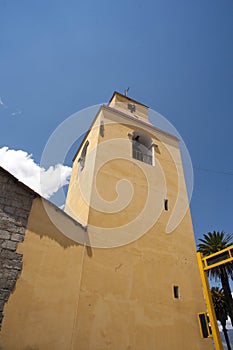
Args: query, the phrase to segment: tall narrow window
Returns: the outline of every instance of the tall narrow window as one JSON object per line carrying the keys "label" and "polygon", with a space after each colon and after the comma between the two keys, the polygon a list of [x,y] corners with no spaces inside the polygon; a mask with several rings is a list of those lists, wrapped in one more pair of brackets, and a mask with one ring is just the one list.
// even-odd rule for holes
{"label": "tall narrow window", "polygon": [[151,138],[146,134],[141,131],[134,131],[132,137],[132,153],[133,158],[148,164],[153,165],[153,155],[152,148],[153,143]]}
{"label": "tall narrow window", "polygon": [[100,133],[101,137],[104,137],[104,124],[103,120],[101,120],[100,125]]}
{"label": "tall narrow window", "polygon": [[165,199],[164,202],[164,208],[167,212],[168,210],[168,199]]}
{"label": "tall narrow window", "polygon": [[199,319],[199,323],[201,332],[202,338],[208,338],[209,334],[208,329],[208,324],[206,314],[205,312],[198,314]]}
{"label": "tall narrow window", "polygon": [[180,297],[179,290],[179,286],[175,285],[173,287],[173,291],[174,297],[175,299],[179,299]]}
{"label": "tall narrow window", "polygon": [[78,161],[79,161],[80,166],[80,170],[82,171],[85,165],[86,156],[87,150],[89,143],[89,141],[87,140],[83,147],[81,154],[81,155]]}

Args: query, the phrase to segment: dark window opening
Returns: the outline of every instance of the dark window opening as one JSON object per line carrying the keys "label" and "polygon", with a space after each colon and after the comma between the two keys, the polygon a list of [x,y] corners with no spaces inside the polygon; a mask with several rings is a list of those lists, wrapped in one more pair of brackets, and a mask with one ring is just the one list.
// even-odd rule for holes
{"label": "dark window opening", "polygon": [[86,156],[87,150],[89,143],[89,141],[86,141],[86,142],[81,153],[81,155],[78,161],[79,161],[80,166],[80,170],[82,171],[85,165]]}
{"label": "dark window opening", "polygon": [[165,199],[164,202],[164,208],[167,212],[168,210],[168,199]]}
{"label": "dark window opening", "polygon": [[151,138],[147,135],[144,133],[140,131],[134,131],[132,137],[132,154],[133,158],[148,164],[153,165],[152,142]]}
{"label": "dark window opening", "polygon": [[198,314],[199,322],[200,329],[202,338],[207,338],[211,336],[212,336],[212,331],[208,314],[205,312],[203,312]]}
{"label": "dark window opening", "polygon": [[174,297],[175,299],[179,299],[180,298],[179,291],[179,286],[173,286],[173,291]]}
{"label": "dark window opening", "polygon": [[101,137],[104,137],[104,124],[103,119],[100,123],[100,133]]}

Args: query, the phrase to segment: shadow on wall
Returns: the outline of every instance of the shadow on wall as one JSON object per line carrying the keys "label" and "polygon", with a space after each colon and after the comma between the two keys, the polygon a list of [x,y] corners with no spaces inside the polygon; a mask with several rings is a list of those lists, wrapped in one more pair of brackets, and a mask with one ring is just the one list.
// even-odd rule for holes
{"label": "shadow on wall", "polygon": [[[84,227],[56,206],[45,199],[38,197],[33,202],[32,207],[28,222],[27,229],[39,235],[41,238],[45,236],[57,242],[61,246],[65,249],[71,246],[82,246],[83,244],[77,242],[83,242],[87,244],[89,243],[88,233],[85,227]],[[88,257],[92,257],[92,250],[90,246],[86,245],[86,249]]]}

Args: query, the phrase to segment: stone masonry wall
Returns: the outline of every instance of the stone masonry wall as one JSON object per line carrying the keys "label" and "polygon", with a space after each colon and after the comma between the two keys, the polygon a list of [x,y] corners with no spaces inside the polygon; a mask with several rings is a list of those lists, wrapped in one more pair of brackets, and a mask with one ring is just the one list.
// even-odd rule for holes
{"label": "stone masonry wall", "polygon": [[19,241],[23,243],[28,219],[32,205],[32,201],[36,194],[31,190],[22,184],[4,169],[0,168],[0,330],[3,317],[3,312],[4,306],[15,286],[18,277],[22,268],[22,255],[16,252]]}

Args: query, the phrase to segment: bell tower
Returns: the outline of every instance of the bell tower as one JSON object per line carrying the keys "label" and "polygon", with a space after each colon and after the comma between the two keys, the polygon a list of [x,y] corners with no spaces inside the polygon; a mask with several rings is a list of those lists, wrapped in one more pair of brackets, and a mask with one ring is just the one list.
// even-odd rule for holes
{"label": "bell tower", "polygon": [[115,91],[108,104],[101,106],[94,120],[73,160],[73,168],[64,211],[87,227],[88,244],[92,254],[84,253],[82,268],[82,276],[77,317],[76,341],[74,343],[82,349],[123,349],[142,350],[146,349],[175,350],[188,348],[189,350],[212,349],[211,339],[201,339],[198,321],[198,313],[206,310],[196,258],[194,236],[178,140],[175,136],[157,128],[149,122],[147,106]]}

